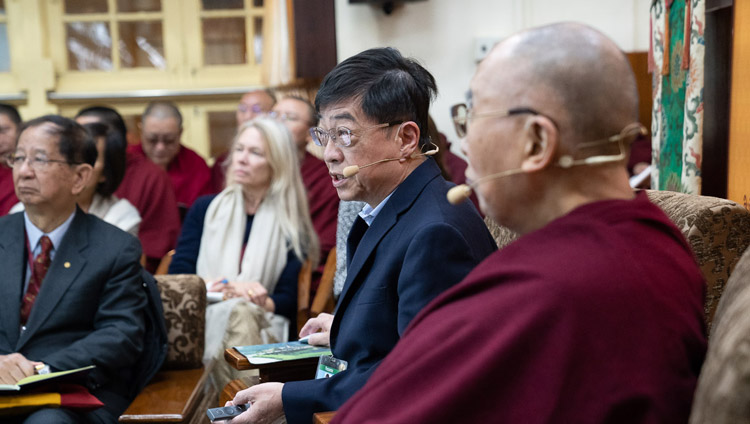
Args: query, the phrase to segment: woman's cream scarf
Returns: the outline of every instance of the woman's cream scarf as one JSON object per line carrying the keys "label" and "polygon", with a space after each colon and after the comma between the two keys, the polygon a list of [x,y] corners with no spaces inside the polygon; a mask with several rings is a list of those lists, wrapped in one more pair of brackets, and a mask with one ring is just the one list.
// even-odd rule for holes
{"label": "woman's cream scarf", "polygon": [[[196,268],[196,273],[209,283],[222,277],[235,282],[259,282],[271,295],[286,264],[287,248],[278,222],[267,202],[261,202],[256,212],[241,264],[240,257],[247,218],[241,186],[233,185],[223,190],[211,203],[206,213]],[[254,304],[236,298],[207,306],[204,361],[214,360],[221,365],[224,349],[228,346],[238,346],[285,341],[288,333],[289,320],[273,314]],[[231,370],[215,367],[215,378],[226,379]]]}
{"label": "woman's cream scarf", "polygon": [[216,196],[209,206],[205,216],[196,269],[196,273],[207,282],[222,278],[238,282],[258,282],[266,288],[269,294],[273,293],[276,284],[286,264],[287,253],[288,249],[279,224],[268,202],[261,202],[255,214],[247,245],[240,266],[240,256],[247,219],[241,185],[231,185]]}

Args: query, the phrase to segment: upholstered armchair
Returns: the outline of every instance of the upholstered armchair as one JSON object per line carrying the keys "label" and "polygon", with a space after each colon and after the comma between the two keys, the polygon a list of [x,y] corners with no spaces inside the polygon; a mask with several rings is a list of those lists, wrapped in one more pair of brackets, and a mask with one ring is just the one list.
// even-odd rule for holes
{"label": "upholstered armchair", "polygon": [[724,424],[750,422],[750,249],[747,249],[737,264],[724,289],[724,293],[716,309],[706,358],[701,371],[694,399],[690,420],[690,424]]}
{"label": "upholstered armchair", "polygon": [[[710,330],[713,316],[728,280],[741,255],[750,244],[750,213],[743,207],[729,200],[707,196],[692,195],[666,191],[646,190],[650,200],[662,209],[681,231],[691,246],[707,283],[707,292],[704,306],[707,326]],[[500,249],[517,238],[516,234],[504,227],[500,226],[487,217],[485,221]]]}
{"label": "upholstered armchair", "polygon": [[205,410],[216,405],[218,397],[218,390],[210,379],[209,369],[203,365],[206,299],[206,287],[202,279],[195,275],[157,275],[156,278],[161,296],[168,337],[168,347],[167,356],[162,368],[138,396],[120,418],[119,422],[182,423],[206,423]]}

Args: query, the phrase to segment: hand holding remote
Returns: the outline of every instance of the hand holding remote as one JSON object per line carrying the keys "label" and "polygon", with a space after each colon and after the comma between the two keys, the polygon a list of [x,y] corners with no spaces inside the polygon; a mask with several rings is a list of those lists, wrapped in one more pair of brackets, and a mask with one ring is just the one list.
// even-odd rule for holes
{"label": "hand holding remote", "polygon": [[239,415],[247,410],[251,407],[251,403],[246,404],[220,407],[216,408],[212,408],[207,410],[207,414],[208,418],[212,421],[229,420]]}

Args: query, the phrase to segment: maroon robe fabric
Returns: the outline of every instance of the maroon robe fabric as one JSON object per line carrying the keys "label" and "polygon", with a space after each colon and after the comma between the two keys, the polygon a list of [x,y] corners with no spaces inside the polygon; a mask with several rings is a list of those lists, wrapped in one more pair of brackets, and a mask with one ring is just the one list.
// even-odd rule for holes
{"label": "maroon robe fabric", "polygon": [[338,413],[333,422],[362,423],[498,422],[521,423],[687,423],[693,394],[706,349],[703,307],[705,284],[686,241],[662,211],[641,194],[633,201],[612,200],[585,205],[490,256],[459,284],[425,307],[367,383]]}
{"label": "maroon robe fabric", "polygon": [[634,173],[633,167],[639,163],[646,163],[651,164],[652,156],[651,138],[647,136],[639,137],[632,143],[627,167],[631,177]]}
{"label": "maroon robe fabric", "polygon": [[[457,185],[464,184],[466,183],[466,177],[465,172],[468,166],[467,162],[459,156],[455,154],[451,151],[451,144],[447,139],[443,133],[439,133],[442,143],[445,147],[444,159],[444,163],[450,174],[451,181]],[[470,199],[482,216],[484,216],[480,209],[477,194],[472,192]]]}
{"label": "maroon robe fabric", "polygon": [[331,249],[335,247],[339,199],[337,192],[332,184],[328,169],[324,162],[307,152],[300,167],[302,178],[307,194],[311,217],[314,228],[319,238],[321,251],[321,261],[312,279],[312,290],[316,289],[325,264],[326,259]]}
{"label": "maroon robe fabric", "polygon": [[14,186],[12,176],[12,169],[6,167],[0,164],[0,216],[7,215],[9,211],[18,201],[14,190]]}
{"label": "maroon robe fabric", "polygon": [[144,254],[157,262],[170,250],[175,247],[180,228],[179,216],[174,192],[168,174],[144,156],[128,150],[126,170],[123,180],[115,193],[117,197],[126,199],[138,209],[142,220],[139,227],[139,236]]}
{"label": "maroon robe fabric", "polygon": [[225,170],[223,164],[226,160],[230,152],[227,151],[216,157],[215,161],[211,169],[211,182],[210,182],[212,194],[221,192],[224,188],[226,178],[225,175]]}
{"label": "maroon robe fabric", "polygon": [[[167,171],[171,181],[179,208],[187,210],[198,197],[207,194],[211,194],[211,184],[210,186],[211,173],[209,168],[203,158],[192,150],[184,146],[180,146],[180,150],[169,165]],[[129,146],[129,150],[139,155],[146,157],[141,144]]]}

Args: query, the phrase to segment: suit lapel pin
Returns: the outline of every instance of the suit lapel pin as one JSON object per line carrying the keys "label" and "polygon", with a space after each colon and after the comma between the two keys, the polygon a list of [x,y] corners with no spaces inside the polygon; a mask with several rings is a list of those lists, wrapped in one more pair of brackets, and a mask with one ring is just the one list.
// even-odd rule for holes
{"label": "suit lapel pin", "polygon": [[64,264],[64,268],[70,268],[71,265],[69,261],[68,263],[67,260]]}

